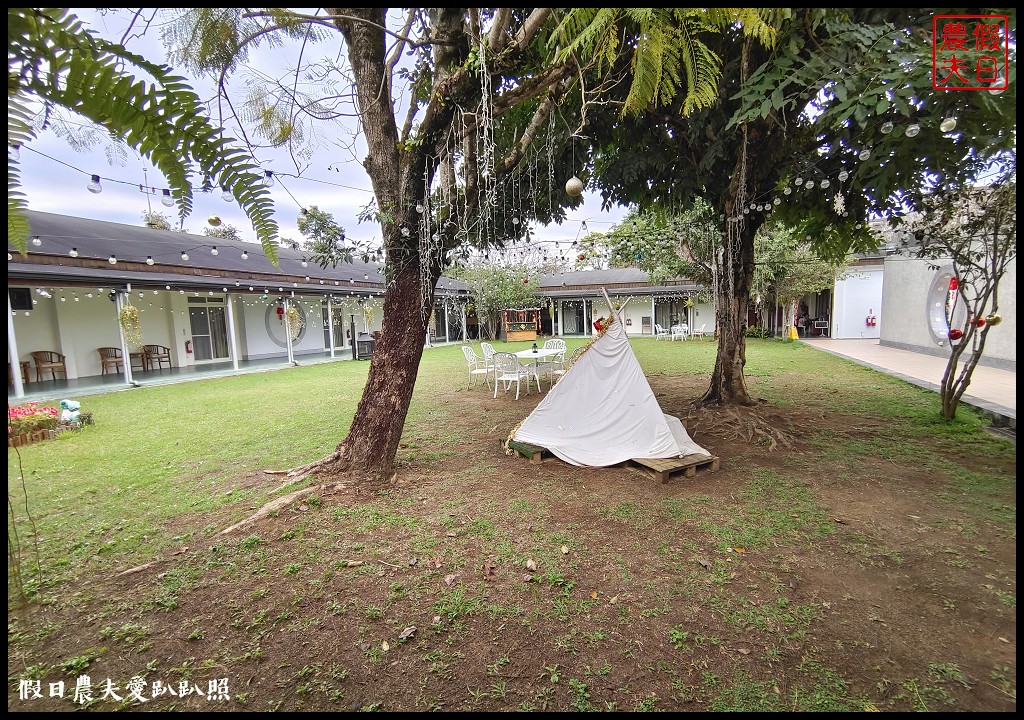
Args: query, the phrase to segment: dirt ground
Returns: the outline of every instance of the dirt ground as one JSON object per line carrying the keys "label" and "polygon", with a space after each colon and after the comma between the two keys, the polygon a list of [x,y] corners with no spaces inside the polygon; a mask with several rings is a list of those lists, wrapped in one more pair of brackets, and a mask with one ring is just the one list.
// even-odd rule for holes
{"label": "dirt ground", "polygon": [[[691,410],[703,379],[651,377],[664,411],[681,416],[693,439],[721,458],[720,469],[661,483],[632,466],[585,470],[552,459],[538,466],[505,454],[499,443],[540,398],[512,399],[472,390],[452,400],[459,407],[408,431],[392,486],[318,494],[228,537],[203,528],[228,526],[253,508],[229,507],[166,530],[188,545],[137,573],[110,579],[82,567],[81,584],[60,599],[9,621],[9,711],[130,709],[241,711],[384,710],[572,711],[877,710],[1015,711],[1016,707],[1015,489],[1011,486],[984,508],[970,484],[978,472],[1015,474],[1015,452],[943,447],[886,448],[885,439],[903,436],[895,421],[775,405],[728,413]],[[90,676],[94,699],[74,701],[75,684]],[[262,474],[235,478],[237,488],[280,481]],[[39,678],[41,697],[19,697],[25,678]],[[99,698],[108,679],[123,701]],[[435,441],[440,424],[454,431],[455,441]],[[64,697],[48,697],[62,680]]]}

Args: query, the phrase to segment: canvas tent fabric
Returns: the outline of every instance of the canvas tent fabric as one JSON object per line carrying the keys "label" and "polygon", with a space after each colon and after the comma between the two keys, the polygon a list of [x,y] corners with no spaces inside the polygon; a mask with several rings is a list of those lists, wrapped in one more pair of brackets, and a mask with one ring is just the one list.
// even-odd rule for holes
{"label": "canvas tent fabric", "polygon": [[616,319],[570,367],[531,414],[510,435],[511,440],[545,448],[565,462],[580,466],[607,467],[635,458],[669,458],[711,454],[692,440],[678,418],[663,413],[634,353],[620,321]]}

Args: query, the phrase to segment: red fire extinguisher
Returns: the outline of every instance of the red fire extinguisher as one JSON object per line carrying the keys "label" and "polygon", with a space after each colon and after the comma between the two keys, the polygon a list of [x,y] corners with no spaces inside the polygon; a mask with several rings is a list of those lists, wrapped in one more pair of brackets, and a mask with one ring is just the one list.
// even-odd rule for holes
{"label": "red fire extinguisher", "polygon": [[190,340],[186,340],[185,343],[185,350],[187,354],[192,354],[193,352],[192,347],[192,343]]}
{"label": "red fire extinguisher", "polygon": [[869,313],[866,318],[866,326],[871,327],[875,326],[877,321],[876,320],[876,316],[872,315],[873,309],[869,309]]}

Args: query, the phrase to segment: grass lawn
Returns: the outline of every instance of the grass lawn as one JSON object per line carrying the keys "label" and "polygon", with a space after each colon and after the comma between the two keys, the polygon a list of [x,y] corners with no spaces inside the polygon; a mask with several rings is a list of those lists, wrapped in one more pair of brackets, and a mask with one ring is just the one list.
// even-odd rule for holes
{"label": "grass lawn", "polygon": [[[458,345],[425,350],[392,485],[315,495],[235,534],[219,533],[286,491],[305,486],[262,472],[300,465],[329,453],[347,430],[366,379],[368,363],[340,362],[83,397],[95,425],[9,453],[9,538],[15,527],[29,603],[22,608],[9,575],[9,710],[139,709],[143,702],[123,692],[137,676],[149,709],[246,711],[377,710],[938,710],[1015,710],[1015,444],[986,434],[983,420],[963,405],[955,423],[940,420],[937,395],[797,343],[748,339],[746,378],[752,393],[766,403],[746,410],[695,409],[716,359],[714,341],[673,343],[638,338],[632,344],[664,411],[680,416],[695,440],[721,457],[721,470],[660,484],[633,467],[577,468],[553,460],[538,467],[504,454],[499,443],[542,397],[535,392],[520,399],[472,386]],[[121,697],[75,701],[71,691],[84,675],[118,684]],[[156,693],[161,685],[213,689],[230,686],[215,702],[194,693]],[[68,688],[62,697],[46,691],[61,680]],[[498,350],[520,350],[530,343],[495,344]],[[42,698],[24,689],[38,680]]]}

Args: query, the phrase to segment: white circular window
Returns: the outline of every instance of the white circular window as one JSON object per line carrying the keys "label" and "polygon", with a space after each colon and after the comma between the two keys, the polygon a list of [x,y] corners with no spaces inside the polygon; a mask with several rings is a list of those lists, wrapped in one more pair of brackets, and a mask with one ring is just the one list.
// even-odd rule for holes
{"label": "white circular window", "polygon": [[949,341],[950,325],[946,318],[951,318],[953,327],[963,327],[966,321],[967,315],[964,304],[957,295],[957,291],[950,288],[951,282],[955,276],[948,270],[940,270],[936,274],[929,288],[927,304],[927,322],[933,341],[940,346],[945,346]]}

